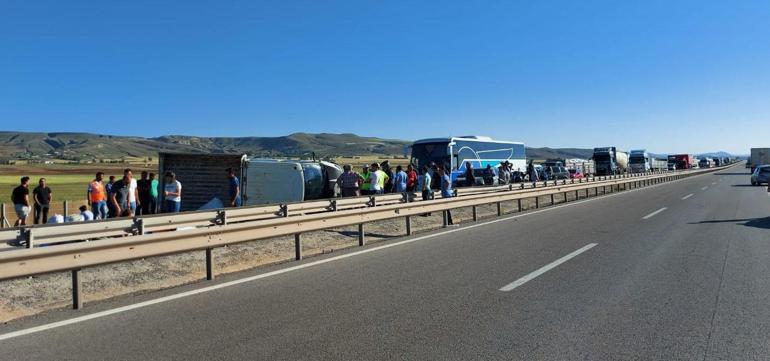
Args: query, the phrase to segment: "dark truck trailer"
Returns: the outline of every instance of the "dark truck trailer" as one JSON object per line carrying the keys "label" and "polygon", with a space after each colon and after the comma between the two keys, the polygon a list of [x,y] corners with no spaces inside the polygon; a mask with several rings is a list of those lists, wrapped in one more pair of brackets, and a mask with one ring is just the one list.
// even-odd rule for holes
{"label": "dark truck trailer", "polygon": [[226,169],[233,168],[236,174],[243,182],[243,172],[246,159],[246,154],[211,154],[177,153],[159,153],[159,173],[158,177],[160,186],[159,194],[161,210],[165,208],[165,198],[163,194],[164,176],[167,170],[175,173],[177,180],[182,184],[181,201],[181,211],[187,211],[196,210],[214,198],[218,198],[226,205],[229,201],[229,181]]}

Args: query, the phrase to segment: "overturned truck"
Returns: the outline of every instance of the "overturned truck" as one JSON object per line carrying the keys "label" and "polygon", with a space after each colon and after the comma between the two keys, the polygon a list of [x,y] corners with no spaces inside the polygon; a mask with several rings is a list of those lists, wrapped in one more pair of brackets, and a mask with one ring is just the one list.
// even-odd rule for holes
{"label": "overturned truck", "polygon": [[244,154],[206,154],[184,153],[159,153],[159,175],[161,182],[166,171],[172,171],[182,184],[182,211],[196,210],[217,198],[225,204],[229,198],[229,184],[226,169],[233,168],[241,183],[241,192],[244,205],[298,202],[308,200],[330,198],[336,196],[336,180],[343,171],[336,164],[323,161],[251,159]]}

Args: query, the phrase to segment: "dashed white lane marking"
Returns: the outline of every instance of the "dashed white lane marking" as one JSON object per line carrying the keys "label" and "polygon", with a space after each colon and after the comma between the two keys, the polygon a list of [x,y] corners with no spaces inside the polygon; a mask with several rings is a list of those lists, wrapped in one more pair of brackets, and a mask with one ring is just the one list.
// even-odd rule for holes
{"label": "dashed white lane marking", "polygon": [[681,198],[683,200],[685,200],[695,195],[692,193],[690,194],[689,194]]}
{"label": "dashed white lane marking", "polygon": [[716,182],[713,182],[710,184],[715,185],[716,185]]}
{"label": "dashed white lane marking", "polygon": [[664,207],[651,213],[647,215],[642,218],[644,220],[646,220],[653,217],[658,214],[668,209],[665,207]]}
{"label": "dashed white lane marking", "polygon": [[596,243],[591,243],[575,251],[548,264],[533,272],[528,274],[505,286],[499,289],[500,291],[507,292],[511,291],[518,287],[543,274],[565,262],[596,246]]}
{"label": "dashed white lane marking", "polygon": [[708,186],[705,186],[701,188],[701,190],[705,190],[704,191],[708,189]]}

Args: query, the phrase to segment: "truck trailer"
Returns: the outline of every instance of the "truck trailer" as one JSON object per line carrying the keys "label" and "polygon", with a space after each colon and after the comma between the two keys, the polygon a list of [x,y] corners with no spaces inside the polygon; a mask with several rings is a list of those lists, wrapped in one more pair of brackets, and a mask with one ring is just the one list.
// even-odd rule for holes
{"label": "truck trailer", "polygon": [[753,172],[756,167],[764,165],[770,165],[770,148],[751,148],[751,155],[749,160],[749,164],[752,171]]}
{"label": "truck trailer", "polygon": [[683,170],[692,169],[697,167],[697,160],[694,155],[690,154],[676,154],[674,155],[669,155],[668,157],[669,169],[676,170]]}
{"label": "truck trailer", "polygon": [[661,171],[667,169],[667,161],[656,159],[653,157],[643,149],[639,150],[631,150],[629,153],[629,169],[635,173],[643,173],[651,171]]}
{"label": "truck trailer", "polygon": [[599,148],[594,148],[593,157],[595,168],[595,174],[600,175],[615,175],[624,173],[628,170],[629,156],[627,152],[617,150],[617,147],[601,147]]}
{"label": "truck trailer", "polygon": [[308,200],[330,198],[335,196],[336,179],[342,174],[341,168],[333,163],[321,161],[252,159],[243,154],[159,153],[159,177],[162,183],[165,172],[169,171],[173,172],[182,185],[181,207],[182,211],[196,210],[217,198],[226,205],[229,198],[229,182],[226,169],[233,168],[241,183],[241,194],[243,205],[298,202]]}

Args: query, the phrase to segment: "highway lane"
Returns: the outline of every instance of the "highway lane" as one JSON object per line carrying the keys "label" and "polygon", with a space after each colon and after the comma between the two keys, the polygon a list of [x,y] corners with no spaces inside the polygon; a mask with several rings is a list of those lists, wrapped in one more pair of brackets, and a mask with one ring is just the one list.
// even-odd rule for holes
{"label": "highway lane", "polygon": [[[768,305],[770,247],[767,243],[769,200],[762,188],[732,186],[747,183],[748,175],[711,174],[617,195],[422,240],[147,307],[2,341],[0,351],[11,359],[543,359],[742,359],[761,359],[768,355],[770,312]],[[593,242],[596,246],[570,259],[507,293],[499,289]],[[72,311],[51,313],[0,327],[0,334],[80,314]],[[87,312],[114,307],[132,301],[125,298],[89,306]],[[265,272],[261,270],[223,277],[218,282]],[[202,287],[195,284],[159,294]],[[723,173],[743,171],[737,167]],[[665,211],[643,218],[665,207]]]}

